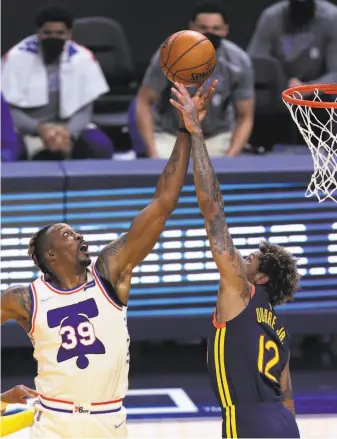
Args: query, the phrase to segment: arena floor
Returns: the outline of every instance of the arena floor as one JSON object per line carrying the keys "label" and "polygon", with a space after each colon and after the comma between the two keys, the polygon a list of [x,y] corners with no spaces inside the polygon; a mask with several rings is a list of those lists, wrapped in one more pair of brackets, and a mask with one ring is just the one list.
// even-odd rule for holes
{"label": "arena floor", "polygon": [[[125,405],[128,412],[128,421],[129,439],[154,438],[191,439],[198,438],[203,439],[221,438],[221,422],[218,404],[210,388],[207,376],[203,375],[173,375],[159,374],[148,376],[134,376],[130,381],[130,389],[125,400]],[[297,372],[292,373],[297,418],[302,438],[322,438],[337,439],[337,374],[333,371]],[[12,387],[19,382],[29,386],[33,385],[32,378],[14,377],[6,380],[6,388]],[[6,437],[15,439],[22,438],[29,438],[29,428]]]}
{"label": "arena floor", "polygon": [[[128,439],[153,438],[191,439],[198,438],[210,439],[215,438],[219,439],[221,436],[221,423],[219,419],[197,419],[199,420],[183,419],[176,420],[159,420],[151,422],[147,421],[130,421],[128,425],[129,434]],[[302,438],[337,438],[337,415],[298,415],[298,422]],[[6,437],[10,439],[29,438],[29,429],[25,429]]]}

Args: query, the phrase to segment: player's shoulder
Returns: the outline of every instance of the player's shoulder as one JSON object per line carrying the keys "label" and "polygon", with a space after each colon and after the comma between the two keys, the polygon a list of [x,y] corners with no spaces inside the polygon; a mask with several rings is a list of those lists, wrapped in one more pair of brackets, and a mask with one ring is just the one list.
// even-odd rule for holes
{"label": "player's shoulder", "polygon": [[25,285],[14,285],[1,292],[1,305],[3,310],[14,312],[15,315],[19,317],[23,317],[27,320],[29,319],[31,314],[32,308],[32,299],[29,286]]}
{"label": "player's shoulder", "polygon": [[3,291],[2,290],[1,296],[2,300],[12,298],[14,298],[18,296],[26,294],[30,292],[29,287],[30,286],[24,285],[13,285],[15,286],[10,286],[10,287]]}
{"label": "player's shoulder", "polygon": [[221,43],[220,50],[225,55],[224,59],[230,59],[231,63],[235,63],[243,67],[247,67],[247,66],[251,65],[251,59],[248,53],[232,41],[225,39],[223,39]]}

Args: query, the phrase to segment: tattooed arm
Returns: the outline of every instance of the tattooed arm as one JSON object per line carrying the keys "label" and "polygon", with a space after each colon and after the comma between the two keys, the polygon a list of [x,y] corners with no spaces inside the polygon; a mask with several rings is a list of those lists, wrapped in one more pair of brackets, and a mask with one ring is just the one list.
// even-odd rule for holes
{"label": "tattooed arm", "polygon": [[185,88],[176,83],[176,88],[175,92],[178,102],[171,101],[172,105],[179,109],[183,116],[186,128],[190,131],[192,142],[193,172],[199,207],[204,217],[206,229],[214,259],[220,273],[221,279],[218,300],[218,314],[221,324],[239,314],[249,302],[250,296],[250,285],[247,281],[241,256],[234,246],[225,217],[224,208],[224,202],[219,183],[207,151],[200,124],[198,120],[195,106]]}
{"label": "tattooed arm", "polygon": [[[242,258],[240,254],[234,246],[225,217],[223,197],[218,180],[208,154],[202,133],[192,133],[192,145],[193,171],[199,207],[204,217],[205,225],[213,256],[221,276],[219,300],[219,312],[221,316],[221,320],[228,320],[234,317],[243,310],[241,308],[246,306],[250,299],[250,285],[246,278]],[[221,302],[225,302],[221,307]],[[226,310],[221,312],[221,308]]]}
{"label": "tattooed arm", "polygon": [[[118,297],[126,305],[129,295],[129,290],[125,286],[128,276],[126,267],[135,267],[150,253],[158,239],[165,225],[166,220],[176,206],[183,184],[189,161],[191,146],[191,141],[189,133],[179,133],[173,152],[158,182],[156,192],[153,201],[138,216],[132,224],[128,233],[104,248],[99,257],[96,266],[101,276],[107,279],[114,287],[119,286]],[[197,119],[202,122],[206,114],[208,105],[218,81],[214,80],[205,91],[202,85],[191,100],[194,102]],[[186,128],[180,112],[180,127]],[[119,284],[124,278],[123,287]]]}
{"label": "tattooed arm", "polygon": [[291,378],[289,364],[289,359],[288,362],[282,371],[280,383],[281,385],[281,400],[284,406],[290,410],[293,414],[295,417],[295,408],[293,396]]}
{"label": "tattooed arm", "polygon": [[[191,148],[190,135],[187,133],[178,133],[176,142],[170,158],[162,174],[159,179],[154,197],[151,203],[145,208],[140,213],[134,220],[128,232],[115,241],[106,246],[100,254],[96,264],[96,267],[100,275],[106,279],[115,287],[120,275],[130,263],[134,267],[138,265],[152,250],[165,226],[165,222],[175,208],[182,188],[189,161]],[[122,303],[127,304],[129,293],[123,290],[123,297],[119,297]]]}
{"label": "tattooed arm", "polygon": [[25,286],[13,286],[1,293],[1,324],[5,323],[10,320],[16,320],[24,329],[28,333],[31,328],[31,318],[32,308],[31,297],[29,292],[29,288]]}

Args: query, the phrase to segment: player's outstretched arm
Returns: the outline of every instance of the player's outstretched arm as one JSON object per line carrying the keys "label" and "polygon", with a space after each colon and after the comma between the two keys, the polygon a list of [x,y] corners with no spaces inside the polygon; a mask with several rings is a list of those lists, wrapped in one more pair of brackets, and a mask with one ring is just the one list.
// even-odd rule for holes
{"label": "player's outstretched arm", "polygon": [[29,332],[31,328],[31,319],[32,307],[31,298],[28,286],[14,286],[9,288],[1,293],[1,324],[5,323],[10,320],[15,320],[23,327],[26,332]]}
{"label": "player's outstretched arm", "polygon": [[[182,188],[190,157],[191,146],[190,135],[179,131],[173,151],[159,179],[156,189],[154,197],[150,204],[140,212],[138,216],[134,219],[128,232],[115,241],[106,246],[100,254],[96,264],[96,267],[101,276],[106,279],[115,287],[120,275],[130,263],[133,269],[151,252],[165,226],[165,222],[175,208]],[[128,292],[119,298],[125,305],[128,300]]]}
{"label": "player's outstretched arm", "polygon": [[205,225],[213,256],[221,276],[221,277],[227,285],[226,291],[235,294],[239,291],[244,301],[249,300],[250,294],[250,286],[244,273],[242,257],[235,247],[227,224],[224,209],[224,201],[218,180],[208,154],[205,144],[202,132],[192,134],[192,145],[193,171],[199,207],[204,217]]}
{"label": "player's outstretched arm", "polygon": [[240,254],[234,246],[225,217],[224,208],[224,202],[219,183],[207,151],[201,127],[197,117],[195,106],[187,91],[183,86],[176,84],[176,89],[174,92],[179,102],[171,101],[172,104],[182,112],[186,128],[191,132],[193,165],[193,172],[199,206],[205,220],[205,224],[213,256],[219,270],[222,279],[226,285],[226,291],[236,297],[240,294],[244,302],[248,301],[250,296],[250,285],[246,278],[243,267],[243,261]]}
{"label": "player's outstretched arm", "polygon": [[288,362],[284,368],[281,375],[280,386],[281,384],[281,400],[284,406],[290,410],[293,414],[295,417],[295,407],[294,403],[292,387],[290,371],[289,364],[289,359]]}
{"label": "player's outstretched arm", "polygon": [[[132,224],[128,233],[124,235],[104,248],[98,258],[96,267],[101,275],[108,280],[116,287],[120,275],[130,263],[134,268],[150,253],[164,228],[167,219],[176,206],[183,184],[189,161],[191,148],[191,141],[190,134],[185,132],[179,132],[177,136],[177,140],[170,158],[162,174],[159,179],[154,197],[152,201],[135,219]],[[214,92],[214,88],[218,81],[214,81],[204,92],[201,86],[193,98],[195,103],[197,114],[200,122],[203,120],[206,114],[209,102]],[[121,301],[126,304],[128,300],[129,293],[125,287],[123,294],[117,293]],[[184,122],[180,115],[180,126],[184,129]]]}

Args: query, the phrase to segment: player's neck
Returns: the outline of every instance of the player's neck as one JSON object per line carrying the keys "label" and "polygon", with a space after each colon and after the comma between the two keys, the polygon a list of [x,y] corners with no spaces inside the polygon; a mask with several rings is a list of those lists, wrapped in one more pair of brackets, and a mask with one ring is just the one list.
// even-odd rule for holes
{"label": "player's neck", "polygon": [[86,282],[87,274],[86,269],[84,272],[79,274],[61,273],[57,274],[57,277],[53,276],[50,280],[50,283],[57,288],[63,290],[71,290],[81,285]]}

